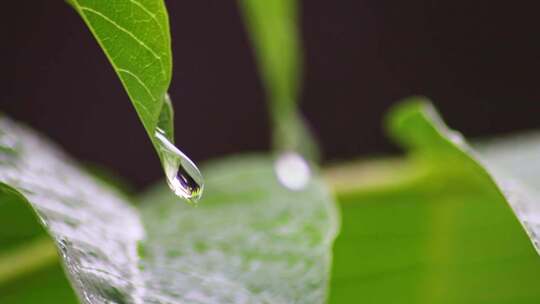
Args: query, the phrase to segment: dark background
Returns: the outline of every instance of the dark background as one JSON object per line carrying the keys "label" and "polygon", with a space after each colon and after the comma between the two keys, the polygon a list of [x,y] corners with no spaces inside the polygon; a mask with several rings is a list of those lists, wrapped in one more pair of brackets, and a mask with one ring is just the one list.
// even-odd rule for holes
{"label": "dark background", "polygon": [[[450,125],[469,136],[485,136],[540,127],[540,85],[540,27],[539,8],[532,0],[528,6],[495,1],[347,1],[307,0],[302,4],[301,25],[305,49],[305,73],[302,108],[320,139],[327,162],[395,151],[384,135],[380,122],[388,108],[399,99],[416,93],[431,97]],[[161,177],[160,166],[148,139],[115,73],[78,15],[61,0],[3,2],[0,15],[3,25],[1,30],[0,110],[46,134],[78,159],[101,164],[138,185],[144,185]],[[267,151],[270,139],[264,94],[247,37],[235,1],[198,0],[194,1],[169,0],[174,59],[174,74],[170,92],[176,109],[177,144],[193,159],[199,161],[241,151]]]}

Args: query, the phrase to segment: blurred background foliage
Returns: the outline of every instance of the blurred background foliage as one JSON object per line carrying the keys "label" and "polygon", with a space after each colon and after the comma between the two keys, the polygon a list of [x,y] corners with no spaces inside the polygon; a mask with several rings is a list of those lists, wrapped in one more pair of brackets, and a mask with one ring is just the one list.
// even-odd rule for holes
{"label": "blurred background foliage", "polygon": [[[319,139],[325,159],[330,162],[398,150],[384,136],[381,119],[389,107],[400,99],[416,94],[431,97],[450,125],[472,138],[540,127],[535,109],[540,96],[540,88],[537,84],[540,46],[537,34],[540,22],[536,15],[540,5],[532,0],[512,6],[505,3],[434,1],[420,0],[403,2],[372,0],[344,1],[330,4],[324,0],[299,1],[298,13],[304,56],[302,89],[299,94],[303,111]],[[30,4],[19,1],[8,1],[0,12],[3,42],[0,51],[1,109],[12,117],[26,122],[46,134],[78,159],[99,163],[140,187],[162,177],[158,162],[134,112],[128,111],[129,101],[114,72],[80,18],[64,1],[35,0]],[[187,154],[199,161],[241,151],[267,150],[271,142],[270,126],[262,81],[257,70],[257,64],[237,1],[168,1],[173,45],[174,71],[170,93],[178,113],[176,128],[184,130],[177,142]]]}

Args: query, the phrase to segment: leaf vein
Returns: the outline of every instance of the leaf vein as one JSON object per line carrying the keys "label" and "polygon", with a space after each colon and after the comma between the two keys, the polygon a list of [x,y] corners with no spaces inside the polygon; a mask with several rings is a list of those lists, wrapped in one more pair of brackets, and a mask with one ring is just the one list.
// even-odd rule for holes
{"label": "leaf vein", "polygon": [[165,74],[162,59],[160,55],[146,44],[139,38],[127,29],[121,26],[113,20],[102,13],[89,7],[85,6],[79,6],[80,10],[89,12],[95,15],[100,17],[108,22],[114,26],[119,30],[126,34],[154,56],[160,63],[161,67],[161,72],[164,76]]}
{"label": "leaf vein", "polygon": [[134,73],[126,69],[121,68],[117,68],[117,71],[123,73],[127,74],[134,78],[145,90],[154,101],[156,101],[157,100],[151,91],[145,83]]}
{"label": "leaf vein", "polygon": [[157,18],[156,19],[156,15],[146,8],[143,4],[136,0],[130,0],[130,2],[131,2],[137,6],[152,18],[152,19],[157,25],[160,29],[160,33],[162,33],[162,27]]}

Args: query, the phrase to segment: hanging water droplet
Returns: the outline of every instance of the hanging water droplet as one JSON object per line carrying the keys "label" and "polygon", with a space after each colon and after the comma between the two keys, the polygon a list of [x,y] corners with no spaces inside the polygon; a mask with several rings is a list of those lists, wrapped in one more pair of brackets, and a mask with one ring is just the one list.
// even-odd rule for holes
{"label": "hanging water droplet", "polygon": [[295,152],[285,152],[278,156],[275,162],[274,167],[278,180],[282,185],[292,190],[297,191],[303,189],[307,185],[311,178],[311,170],[309,164],[302,156]]}
{"label": "hanging water droplet", "polygon": [[204,187],[203,177],[196,165],[169,140],[162,129],[156,128],[154,135],[160,151],[167,182],[171,190],[177,195],[195,204],[201,197]]}

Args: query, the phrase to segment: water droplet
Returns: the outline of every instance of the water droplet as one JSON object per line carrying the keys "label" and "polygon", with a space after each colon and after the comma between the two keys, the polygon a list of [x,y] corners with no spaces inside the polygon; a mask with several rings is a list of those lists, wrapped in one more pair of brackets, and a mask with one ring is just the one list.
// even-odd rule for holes
{"label": "water droplet", "polygon": [[201,197],[204,187],[203,177],[196,165],[167,138],[164,131],[157,127],[154,135],[160,151],[167,182],[170,188],[176,195],[188,200],[189,202],[196,203]]}
{"label": "water droplet", "polygon": [[311,171],[310,167],[308,163],[302,156],[295,152],[286,152],[279,155],[276,161],[274,168],[279,182],[284,186],[291,190],[297,191],[303,189],[308,183],[311,177]]}

